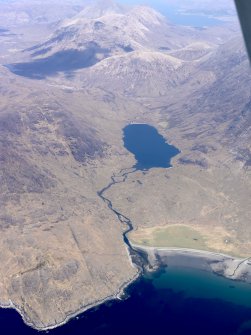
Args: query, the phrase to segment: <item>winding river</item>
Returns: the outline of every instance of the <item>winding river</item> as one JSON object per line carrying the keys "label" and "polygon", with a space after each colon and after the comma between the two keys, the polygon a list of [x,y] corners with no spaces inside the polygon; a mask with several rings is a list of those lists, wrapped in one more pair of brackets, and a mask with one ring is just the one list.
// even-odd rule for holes
{"label": "winding river", "polygon": [[[131,245],[126,235],[133,229],[133,224],[129,218],[115,209],[111,200],[106,197],[107,190],[119,183],[123,183],[127,180],[128,176],[138,170],[145,171],[155,167],[167,168],[171,166],[171,158],[178,154],[179,150],[168,144],[155,128],[147,125],[130,125],[124,128],[124,140],[125,146],[136,157],[136,163],[132,168],[124,169],[111,177],[111,182],[98,193],[99,197],[104,201],[117,217],[119,222],[125,226],[124,239],[134,262],[142,274],[137,281],[128,287],[126,291],[126,299],[107,302],[80,315],[61,327],[43,333],[54,335],[108,335],[119,334],[124,335],[155,334],[182,335],[186,334],[201,335],[251,335],[251,284],[233,281],[201,270],[175,266],[163,267],[156,271],[150,273],[144,270],[147,265],[147,255],[139,254]],[[37,335],[42,333],[26,326],[16,311],[12,310],[0,310],[0,317],[1,335]],[[144,144],[148,145],[144,150],[146,157],[139,152]]]}
{"label": "winding river", "polygon": [[133,261],[137,265],[140,272],[144,272],[144,268],[148,266],[147,255],[142,252],[137,251],[133,248],[128,239],[127,236],[133,229],[133,224],[129,218],[116,210],[113,206],[112,201],[105,196],[106,191],[108,190],[116,184],[123,183],[127,180],[128,176],[138,170],[146,171],[152,168],[171,168],[171,159],[181,152],[175,147],[167,143],[163,136],[159,134],[156,128],[147,124],[130,124],[123,129],[123,139],[125,148],[135,156],[136,164],[131,168],[123,169],[117,174],[112,176],[109,184],[98,193],[99,197],[107,204],[110,210],[112,210],[122,224],[127,226],[127,228],[123,235],[124,237],[124,241],[128,248]]}

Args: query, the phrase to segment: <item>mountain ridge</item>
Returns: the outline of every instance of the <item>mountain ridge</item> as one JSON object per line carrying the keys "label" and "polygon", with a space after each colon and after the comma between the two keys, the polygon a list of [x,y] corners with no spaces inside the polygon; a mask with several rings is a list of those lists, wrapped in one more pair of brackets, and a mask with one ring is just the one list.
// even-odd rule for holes
{"label": "mountain ridge", "polygon": [[[58,326],[76,314],[110,299],[116,299],[123,289],[138,276],[139,270],[123,239],[129,219],[136,232],[180,225],[195,229],[210,237],[210,250],[215,253],[226,253],[233,256],[226,262],[213,262],[215,271],[221,275],[230,276],[238,263],[235,257],[249,257],[251,248],[250,209],[250,77],[247,58],[240,37],[235,40],[233,30],[227,26],[198,29],[176,26],[153,15],[152,24],[145,19],[149,13],[135,15],[127,8],[125,13],[106,14],[100,19],[81,18],[77,23],[65,13],[59,22],[50,25],[51,35],[39,34],[34,25],[20,31],[25,35],[10,38],[0,51],[2,64],[12,55],[15,60],[9,67],[0,66],[0,189],[0,300],[3,307],[15,307],[29,325],[40,330]],[[124,148],[123,128],[132,123],[148,124],[155,127],[165,140],[179,148],[180,154],[172,160],[172,169],[153,169],[126,174],[135,164],[135,157]],[[234,279],[251,281],[250,276],[237,270]],[[71,21],[75,24],[61,28],[60,24]],[[110,211],[110,204],[117,212]]]}

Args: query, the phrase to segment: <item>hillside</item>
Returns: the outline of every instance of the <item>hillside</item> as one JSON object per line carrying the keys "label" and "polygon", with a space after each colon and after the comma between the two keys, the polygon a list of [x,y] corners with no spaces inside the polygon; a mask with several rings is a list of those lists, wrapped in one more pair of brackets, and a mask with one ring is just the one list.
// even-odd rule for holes
{"label": "hillside", "polygon": [[[26,323],[38,329],[46,329],[60,325],[74,315],[110,299],[118,297],[126,286],[138,276],[141,263],[123,237],[129,218],[135,231],[128,237],[138,242],[146,236],[154,236],[155,230],[182,225],[209,239],[209,251],[228,253],[234,257],[249,257],[251,252],[250,205],[250,125],[250,70],[241,38],[229,25],[199,30],[194,28],[173,25],[155,10],[142,6],[130,8],[114,4],[110,1],[86,6],[80,11],[67,1],[53,21],[54,9],[48,15],[40,30],[31,29],[38,19],[38,12],[27,21],[28,29],[17,18],[15,26],[8,10],[6,19],[11,29],[21,29],[24,35],[2,36],[0,75],[0,186],[0,255],[0,300],[2,306],[15,307],[22,315]],[[172,144],[182,152],[172,161],[173,169],[155,169],[132,173],[124,180],[119,173],[135,165],[135,159],[123,146],[123,128],[133,122],[151,124]],[[106,189],[112,177],[119,181],[112,187]],[[219,273],[224,273],[226,266],[219,263]],[[101,189],[107,198],[106,203],[100,195]],[[111,210],[112,206],[117,212],[117,217]],[[22,15],[23,8],[17,12]],[[243,279],[240,272],[238,279]]]}

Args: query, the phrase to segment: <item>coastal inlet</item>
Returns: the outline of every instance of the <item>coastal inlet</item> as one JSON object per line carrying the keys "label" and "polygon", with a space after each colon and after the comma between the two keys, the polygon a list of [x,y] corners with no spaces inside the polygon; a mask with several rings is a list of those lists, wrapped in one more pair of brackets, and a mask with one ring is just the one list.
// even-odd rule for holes
{"label": "coastal inlet", "polygon": [[[159,334],[182,335],[186,334],[201,335],[246,335],[251,334],[251,284],[236,282],[199,269],[163,265],[159,270],[149,273],[145,272],[138,280],[126,289],[126,299],[107,302],[80,315],[61,327],[45,332],[39,332],[25,325],[17,312],[13,310],[0,310],[1,335],[7,335],[17,334],[22,335],[37,335],[41,334],[58,335],[104,335],[119,334],[124,335],[133,334]],[[128,232],[133,231],[133,224],[129,218],[115,209],[110,199],[106,198],[106,191],[117,183],[124,183],[128,176],[138,170],[146,171],[152,168],[167,168],[171,166],[171,158],[178,154],[179,150],[168,144],[155,128],[148,125],[140,125],[136,124],[124,127],[124,142],[127,149],[134,154],[137,161],[134,167],[122,170],[118,174],[111,176],[111,182],[102,190],[98,194],[118,218],[119,222],[125,226],[124,240],[132,257],[140,272],[148,265],[147,255],[134,249],[127,237]]]}

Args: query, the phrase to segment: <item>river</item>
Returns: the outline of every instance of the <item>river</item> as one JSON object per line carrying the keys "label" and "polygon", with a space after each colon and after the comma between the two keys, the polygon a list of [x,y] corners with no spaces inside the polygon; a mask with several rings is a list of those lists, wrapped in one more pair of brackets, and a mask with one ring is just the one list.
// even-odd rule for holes
{"label": "river", "polygon": [[[125,299],[121,300],[111,301],[88,311],[73,319],[64,326],[45,332],[52,335],[78,335],[153,334],[183,335],[187,334],[200,335],[246,335],[251,334],[251,284],[236,282],[230,280],[202,270],[177,266],[162,267],[158,270],[150,273],[145,270],[147,263],[146,256],[135,251],[127,238],[127,233],[133,229],[133,224],[128,217],[114,209],[111,200],[106,197],[106,191],[118,182],[125,182],[128,176],[138,170],[146,171],[152,168],[167,168],[171,166],[171,159],[179,153],[178,149],[168,143],[158,132],[154,127],[143,124],[139,125],[130,125],[124,128],[124,145],[137,158],[134,166],[120,171],[111,177],[111,182],[102,190],[98,194],[117,217],[119,222],[129,227],[124,235],[125,242],[134,261],[137,265],[142,274],[137,281],[129,286],[125,293]],[[25,325],[18,313],[13,310],[1,310],[0,315],[1,335],[37,335],[41,333]]]}

